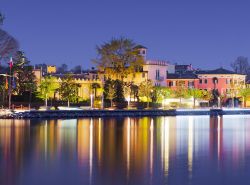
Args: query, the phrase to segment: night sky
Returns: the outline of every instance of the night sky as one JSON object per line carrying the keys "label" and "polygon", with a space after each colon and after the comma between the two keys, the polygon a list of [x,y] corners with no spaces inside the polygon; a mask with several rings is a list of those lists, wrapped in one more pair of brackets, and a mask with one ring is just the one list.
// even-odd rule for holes
{"label": "night sky", "polygon": [[148,55],[148,59],[161,59],[176,63],[188,64],[192,63],[194,67],[204,68],[229,67],[230,63],[234,61],[237,56],[244,56],[249,57],[250,51],[250,1],[246,0],[209,0],[205,1],[201,0],[157,0],[88,0],[0,0],[0,10],[6,17],[5,23],[2,28],[7,31],[19,41],[21,48],[26,54],[33,64],[40,63],[54,64],[58,65],[65,63],[71,67],[80,64],[85,68],[89,68],[93,65],[90,60],[96,57],[95,46],[107,41],[114,37],[124,36],[133,39],[136,43],[144,45],[149,48]]}

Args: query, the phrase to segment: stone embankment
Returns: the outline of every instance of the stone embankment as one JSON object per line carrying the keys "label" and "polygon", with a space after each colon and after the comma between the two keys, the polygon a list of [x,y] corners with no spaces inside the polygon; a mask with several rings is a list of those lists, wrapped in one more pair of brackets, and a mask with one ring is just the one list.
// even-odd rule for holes
{"label": "stone embankment", "polygon": [[35,110],[19,112],[11,111],[5,111],[0,113],[0,118],[7,119],[34,119],[38,118],[65,119],[71,118],[90,117],[118,117],[120,116],[125,117],[129,116],[130,117],[156,116],[167,116],[190,115],[208,115],[212,116],[225,115],[245,115],[250,114],[250,109],[180,109],[166,110],[155,109],[151,110],[61,110],[39,111],[35,111]]}

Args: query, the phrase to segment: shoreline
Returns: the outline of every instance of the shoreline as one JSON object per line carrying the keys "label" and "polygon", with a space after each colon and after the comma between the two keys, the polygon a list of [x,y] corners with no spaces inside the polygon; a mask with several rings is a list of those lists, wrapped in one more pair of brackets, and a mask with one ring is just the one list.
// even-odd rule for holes
{"label": "shoreline", "polygon": [[6,114],[0,114],[0,119],[39,119],[44,118],[59,119],[63,118],[64,119],[78,118],[91,117],[133,117],[156,116],[179,116],[192,115],[196,116],[201,115],[218,116],[229,115],[250,115],[250,109],[227,109],[221,108],[223,109],[179,109],[163,110],[159,109],[141,110],[54,110],[40,111],[36,110],[24,111],[6,111]]}

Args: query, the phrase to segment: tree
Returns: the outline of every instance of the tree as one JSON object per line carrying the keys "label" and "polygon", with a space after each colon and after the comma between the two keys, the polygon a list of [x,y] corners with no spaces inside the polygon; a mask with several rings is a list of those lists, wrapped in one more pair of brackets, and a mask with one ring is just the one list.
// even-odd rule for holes
{"label": "tree", "polygon": [[59,92],[60,94],[62,99],[67,101],[68,103],[68,107],[70,106],[70,102],[77,102],[78,98],[78,89],[80,85],[76,83],[71,75],[67,75],[66,78],[63,79],[61,85],[60,83]]}
{"label": "tree", "polygon": [[188,90],[189,89],[179,86],[177,86],[176,90],[174,92],[176,98],[179,98],[180,102],[180,106],[182,103],[182,98],[186,98],[190,97]]}
{"label": "tree", "polygon": [[[14,55],[18,50],[19,49],[19,45],[16,39],[13,37],[8,33],[0,28],[0,59],[2,59],[6,61],[9,60],[9,57]],[[0,13],[0,25],[2,25],[5,17]]]}
{"label": "tree", "polygon": [[192,88],[187,90],[189,91],[188,92],[191,97],[193,97],[193,109],[194,107],[195,109],[196,99],[203,98],[203,90]]}
{"label": "tree", "polygon": [[248,62],[248,58],[247,57],[239,56],[232,64],[231,62],[231,66],[235,72],[241,74],[245,74],[245,75],[249,73],[249,67],[250,67]]}
{"label": "tree", "polygon": [[128,103],[128,107],[129,107],[131,99],[132,88],[131,88],[133,84],[133,82],[125,82],[123,87],[124,95]]}
{"label": "tree", "polygon": [[211,91],[203,90],[203,95],[202,99],[204,100],[211,101],[213,99],[213,95]]}
{"label": "tree", "polygon": [[6,77],[5,77],[1,75],[0,78],[0,84],[1,98],[2,105],[4,106],[5,100],[7,94],[6,83],[5,85],[6,81]]}
{"label": "tree", "polygon": [[111,104],[111,108],[112,106],[112,104],[114,97],[115,94],[114,81],[113,81],[109,79],[108,78],[105,82],[104,87],[104,93],[103,93],[104,95],[104,99],[110,100]]}
{"label": "tree", "polygon": [[80,74],[82,70],[82,69],[81,65],[78,65],[74,67],[71,71],[76,74]]}
{"label": "tree", "polygon": [[141,98],[146,97],[147,105],[147,107],[149,107],[150,95],[153,91],[153,84],[151,80],[147,80],[142,82],[141,82],[139,86],[139,97]]}
{"label": "tree", "polygon": [[55,92],[59,87],[59,84],[56,78],[57,77],[50,76],[46,76],[44,79],[43,78],[39,87],[39,92],[38,96],[44,100],[45,100],[45,105],[47,108],[47,102],[48,98],[53,97]]}
{"label": "tree", "polygon": [[138,102],[139,100],[139,86],[138,85],[132,84],[131,87],[131,93],[133,97],[133,98],[135,102],[135,98]]}
{"label": "tree", "polygon": [[221,95],[220,93],[219,99],[220,101],[218,103],[218,107],[222,107],[222,105],[226,102],[227,98],[228,100],[227,93],[222,93]]}
{"label": "tree", "polygon": [[240,95],[242,99],[242,103],[243,107],[246,107],[246,101],[250,96],[250,88],[242,88],[239,93],[239,95]]}
{"label": "tree", "polygon": [[124,92],[123,88],[124,89],[123,87],[124,85],[122,81],[117,79],[117,80],[114,81],[114,91],[115,89],[114,97],[114,101],[120,103],[124,102],[125,100],[124,96]]}
{"label": "tree", "polygon": [[16,88],[14,90],[17,94],[21,95],[25,92],[30,92],[30,98],[32,93],[32,92],[36,91],[37,88],[35,78],[36,80],[35,75],[33,71],[33,67],[28,64],[31,62],[29,62],[24,53],[25,52],[19,51],[18,51],[14,57],[13,60],[13,72],[12,72],[16,78],[15,84]]}
{"label": "tree", "polygon": [[104,72],[107,78],[116,79],[123,81],[123,79],[127,77],[128,75],[141,70],[144,63],[144,59],[135,48],[136,45],[132,40],[124,38],[121,38],[117,39],[112,39],[111,41],[100,46],[97,46],[97,50],[98,56],[94,61],[98,66],[99,70]]}
{"label": "tree", "polygon": [[166,87],[165,87],[158,86],[154,87],[154,96],[155,96],[154,98],[157,103],[162,103],[164,99],[169,98],[171,96],[172,92],[172,90],[170,88]]}
{"label": "tree", "polygon": [[232,99],[232,107],[235,107],[235,101],[234,103],[235,96],[236,98],[239,94],[240,90],[244,88],[245,84],[244,82],[240,82],[233,80],[231,80],[230,85],[230,90],[229,92]]}

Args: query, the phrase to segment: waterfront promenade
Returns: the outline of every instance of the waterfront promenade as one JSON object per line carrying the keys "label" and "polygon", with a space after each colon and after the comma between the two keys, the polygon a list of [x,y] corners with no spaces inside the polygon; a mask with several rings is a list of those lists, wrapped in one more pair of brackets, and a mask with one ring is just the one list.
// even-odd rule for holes
{"label": "waterfront promenade", "polygon": [[48,110],[44,111],[36,110],[13,111],[5,110],[1,110],[0,118],[9,119],[20,119],[25,118],[23,119],[50,118],[54,118],[58,119],[62,118],[65,119],[69,118],[92,117],[115,117],[120,116],[125,117],[129,116],[131,117],[136,116],[134,117],[149,116],[167,116],[190,115],[208,115],[212,116],[225,115],[250,115],[250,109],[242,109],[238,108],[232,109],[225,108],[219,109],[214,109],[171,109],[167,110],[159,109],[132,110]]}

